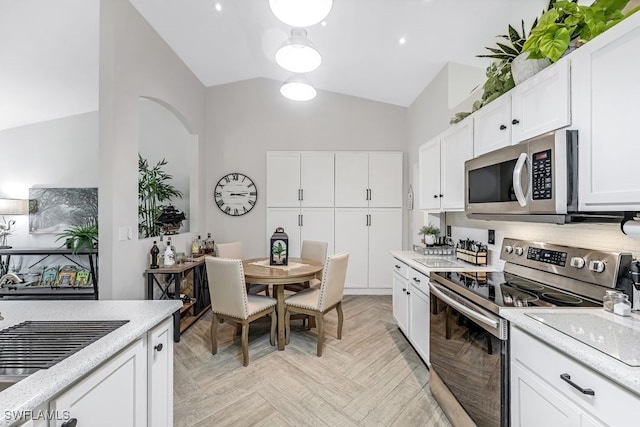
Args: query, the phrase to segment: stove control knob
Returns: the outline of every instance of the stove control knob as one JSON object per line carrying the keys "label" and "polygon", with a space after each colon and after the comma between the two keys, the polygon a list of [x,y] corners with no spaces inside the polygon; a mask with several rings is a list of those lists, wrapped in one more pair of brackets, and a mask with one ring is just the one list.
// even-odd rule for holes
{"label": "stove control knob", "polygon": [[589,270],[594,271],[592,272],[600,273],[604,271],[605,269],[605,263],[602,261],[593,260],[589,262]]}
{"label": "stove control knob", "polygon": [[572,257],[570,261],[570,266],[578,269],[582,269],[585,265],[585,261],[584,258],[578,257]]}
{"label": "stove control knob", "polygon": [[523,248],[521,247],[514,247],[515,254],[518,256],[522,256],[523,254]]}
{"label": "stove control knob", "polygon": [[507,254],[511,254],[513,251],[513,247],[508,245],[509,246],[505,246],[504,250]]}

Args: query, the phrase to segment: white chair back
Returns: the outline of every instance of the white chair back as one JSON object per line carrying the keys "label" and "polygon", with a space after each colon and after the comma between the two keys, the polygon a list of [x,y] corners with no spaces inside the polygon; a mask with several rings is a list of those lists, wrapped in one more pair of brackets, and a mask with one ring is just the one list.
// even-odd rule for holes
{"label": "white chair back", "polygon": [[242,242],[232,242],[230,243],[217,244],[217,256],[221,258],[234,259],[244,259],[243,253],[243,249]]}
{"label": "white chair back", "polygon": [[323,279],[320,288],[320,295],[318,305],[318,310],[323,311],[342,300],[349,256],[349,252],[341,252],[327,257],[323,272]]}
{"label": "white chair back", "polygon": [[212,309],[214,313],[226,315],[242,319],[248,319],[248,302],[243,270],[242,261],[238,259],[230,259],[211,257],[210,256],[205,258],[210,295]]}
{"label": "white chair back", "polygon": [[[301,254],[301,258],[306,259],[311,259],[321,263],[325,262],[327,258],[328,244],[327,242],[304,240],[302,244]],[[322,272],[318,277],[319,280],[322,280]]]}

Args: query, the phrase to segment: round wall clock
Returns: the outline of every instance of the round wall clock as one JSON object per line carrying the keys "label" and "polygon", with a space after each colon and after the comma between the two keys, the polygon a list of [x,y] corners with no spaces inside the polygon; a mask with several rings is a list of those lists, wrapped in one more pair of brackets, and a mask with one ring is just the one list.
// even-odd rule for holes
{"label": "round wall clock", "polygon": [[240,216],[246,214],[255,206],[257,198],[257,190],[255,185],[251,179],[242,173],[229,173],[221,178],[215,186],[214,195],[214,200],[219,209],[226,214],[232,216]]}

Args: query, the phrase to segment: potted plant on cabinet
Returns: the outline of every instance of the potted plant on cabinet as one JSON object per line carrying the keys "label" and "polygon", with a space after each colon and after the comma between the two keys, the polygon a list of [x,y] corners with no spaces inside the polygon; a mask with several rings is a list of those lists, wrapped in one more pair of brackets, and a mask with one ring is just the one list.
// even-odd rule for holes
{"label": "potted plant on cabinet", "polygon": [[436,227],[430,223],[427,225],[420,228],[419,234],[423,236],[423,242],[427,245],[434,245],[437,237],[440,235],[440,228]]}
{"label": "potted plant on cabinet", "polygon": [[78,251],[83,248],[90,249],[97,247],[98,241],[98,225],[90,225],[88,226],[74,226],[65,230],[57,235],[59,237],[55,240],[57,241],[65,238],[65,245],[72,250],[72,254],[76,255]]}

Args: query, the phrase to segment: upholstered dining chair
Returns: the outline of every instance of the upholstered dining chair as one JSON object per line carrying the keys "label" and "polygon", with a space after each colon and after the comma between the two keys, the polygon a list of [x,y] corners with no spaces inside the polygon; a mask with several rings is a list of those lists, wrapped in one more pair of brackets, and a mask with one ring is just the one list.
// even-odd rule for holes
{"label": "upholstered dining chair", "polygon": [[275,334],[277,321],[275,313],[276,300],[270,297],[247,294],[242,263],[241,259],[226,259],[207,256],[205,259],[213,316],[211,327],[211,350],[214,356],[217,352],[217,329],[219,320],[229,320],[241,325],[241,342],[243,365],[247,367],[249,362],[248,349],[248,339],[249,323],[270,313],[271,320],[270,343],[275,346]]}
{"label": "upholstered dining chair", "polygon": [[[306,259],[311,259],[323,263],[325,262],[327,257],[328,243],[319,241],[304,240],[302,244],[301,254],[301,258]],[[319,280],[317,277],[308,282],[285,285],[283,289],[287,290],[297,292],[310,287],[319,287],[321,283],[321,275]]]}
{"label": "upholstered dining chair", "polygon": [[[228,243],[224,243],[216,244],[216,255],[221,258],[234,259],[244,259],[242,242],[232,242]],[[252,294],[256,294],[264,291],[267,296],[269,296],[269,292],[268,285],[254,284],[247,284],[247,290]]]}
{"label": "upholstered dining chair", "polygon": [[324,315],[335,308],[338,316],[337,338],[341,340],[343,322],[342,301],[349,254],[348,252],[342,252],[328,257],[324,266],[322,280],[319,288],[310,287],[295,294],[285,299],[286,308],[285,317],[285,333],[286,343],[290,343],[290,321],[292,313],[300,313],[315,317],[317,328],[317,357],[321,356],[324,343]]}

